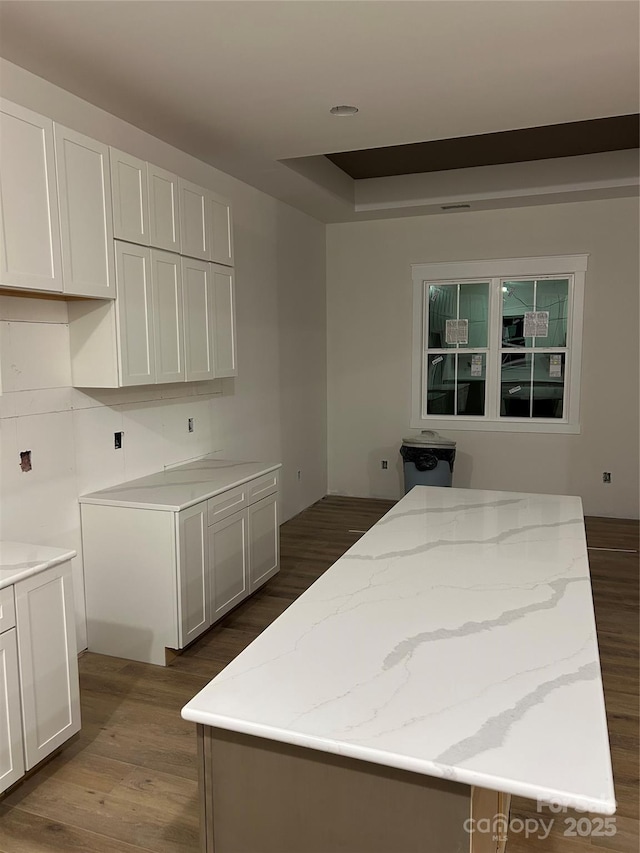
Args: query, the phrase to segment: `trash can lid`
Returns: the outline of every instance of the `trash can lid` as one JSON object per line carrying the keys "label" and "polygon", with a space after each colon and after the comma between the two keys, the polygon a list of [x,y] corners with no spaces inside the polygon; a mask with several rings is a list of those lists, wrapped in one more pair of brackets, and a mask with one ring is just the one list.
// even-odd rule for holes
{"label": "trash can lid", "polygon": [[420,447],[455,448],[456,442],[441,436],[438,432],[431,430],[423,430],[419,433],[403,438],[403,444],[407,446]]}

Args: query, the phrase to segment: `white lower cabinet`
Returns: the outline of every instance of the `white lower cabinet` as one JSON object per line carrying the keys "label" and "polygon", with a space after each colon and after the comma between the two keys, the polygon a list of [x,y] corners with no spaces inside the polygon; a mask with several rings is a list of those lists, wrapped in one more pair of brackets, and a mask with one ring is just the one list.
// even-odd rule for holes
{"label": "white lower cabinet", "polygon": [[16,630],[14,628],[0,634],[0,792],[5,790],[25,775],[24,762],[18,664]]}
{"label": "white lower cabinet", "polygon": [[[88,640],[89,651],[162,665],[167,665],[167,649],[182,649],[279,571],[278,470],[263,475],[258,468],[258,475],[241,485],[222,490],[212,498],[197,499],[197,481],[193,481],[194,504],[182,510],[164,506],[115,505],[112,496],[108,505],[81,500]],[[179,479],[179,468],[171,471]]]}
{"label": "white lower cabinet", "polygon": [[210,610],[209,555],[209,543],[207,533],[207,507],[205,501],[178,513],[179,590],[179,647],[184,647],[210,626],[211,622]]}
{"label": "white lower cabinet", "polygon": [[71,567],[68,561],[0,590],[0,597],[15,599],[15,626],[0,633],[0,792],[6,789],[80,730],[80,708]]}
{"label": "white lower cabinet", "polygon": [[277,495],[273,494],[249,506],[249,549],[250,591],[252,592],[274,575],[279,570],[279,541],[278,506]]}
{"label": "white lower cabinet", "polygon": [[235,513],[209,527],[209,542],[212,619],[215,621],[229,611],[247,595],[249,589],[248,566],[248,512],[246,509]]}

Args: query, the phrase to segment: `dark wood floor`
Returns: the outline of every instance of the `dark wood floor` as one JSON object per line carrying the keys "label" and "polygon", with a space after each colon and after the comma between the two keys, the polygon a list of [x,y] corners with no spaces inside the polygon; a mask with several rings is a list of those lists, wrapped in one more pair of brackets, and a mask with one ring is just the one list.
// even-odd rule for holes
{"label": "dark wood floor", "polygon": [[[194,727],[180,719],[180,708],[279,615],[357,539],[368,528],[391,507],[391,502],[332,497],[319,502],[282,526],[282,571],[249,601],[240,606],[166,669],[88,653],[80,660],[83,727],[79,738],[7,796],[0,806],[0,853],[136,853],[142,850],[157,853],[194,853],[198,848]],[[588,536],[590,547],[629,549],[632,553],[590,550],[590,558],[618,805],[615,836],[567,837],[565,820],[573,815],[558,815],[548,839],[525,838],[523,833],[512,834],[507,853],[580,853],[610,851],[637,853],[639,834],[638,795],[638,523],[588,518]],[[514,818],[551,818],[551,814],[536,815],[535,803],[517,798],[513,800]]]}

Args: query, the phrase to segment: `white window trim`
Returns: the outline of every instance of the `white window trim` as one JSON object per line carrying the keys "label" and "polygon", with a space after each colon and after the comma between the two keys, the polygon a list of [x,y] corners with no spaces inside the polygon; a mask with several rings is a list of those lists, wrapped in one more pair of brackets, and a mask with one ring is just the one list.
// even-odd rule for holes
{"label": "white window trim", "polygon": [[[419,429],[434,428],[449,430],[462,430],[580,434],[580,388],[585,274],[587,269],[588,254],[571,255],[420,264],[412,264],[413,296],[412,404],[411,427]],[[573,294],[570,326],[567,331],[567,358],[565,366],[566,383],[568,387],[566,417],[558,420],[534,419],[530,420],[483,417],[434,415],[422,418],[422,393],[425,335],[423,326],[425,282],[477,280],[490,280],[500,278],[544,277],[569,275],[573,276]],[[492,307],[490,340],[495,340],[498,313]],[[493,370],[493,389],[495,393],[497,387],[496,366],[490,366],[487,357],[487,378]]]}

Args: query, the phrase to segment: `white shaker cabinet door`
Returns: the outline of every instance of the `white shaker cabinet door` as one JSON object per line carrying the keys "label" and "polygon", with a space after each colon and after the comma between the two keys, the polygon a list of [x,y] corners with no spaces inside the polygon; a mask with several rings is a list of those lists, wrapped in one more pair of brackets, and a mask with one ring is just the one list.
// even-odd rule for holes
{"label": "white shaker cabinet door", "polygon": [[149,241],[151,246],[177,253],[181,252],[180,233],[178,180],[177,176],[149,163],[147,165],[149,204]]}
{"label": "white shaker cabinet door", "polygon": [[183,298],[184,312],[186,381],[209,380],[214,378],[213,317],[213,290],[211,276],[211,266],[208,262],[182,257]]}
{"label": "white shaker cabinet door", "polygon": [[56,161],[60,208],[64,292],[68,294],[95,297],[115,298],[115,280],[109,150],[107,146],[57,124],[55,130]]}
{"label": "white shaker cabinet door", "polygon": [[279,526],[278,497],[276,493],[253,504],[248,508],[249,522],[249,553],[250,591],[251,593],[279,571]]}
{"label": "white shaker cabinet door", "polygon": [[67,562],[15,584],[17,635],[21,680],[21,688],[26,769],[28,770],[52,752],[80,729],[80,708],[71,565]]}
{"label": "white shaker cabinet door", "polygon": [[212,621],[216,621],[249,594],[248,565],[248,511],[245,509],[226,518],[209,527],[209,555],[211,570]]}
{"label": "white shaker cabinet door", "polygon": [[152,249],[151,253],[155,360],[155,379],[156,383],[180,382],[185,380],[183,318],[183,302],[181,260],[177,254]]}
{"label": "white shaker cabinet door", "polygon": [[53,122],[27,109],[3,100],[0,104],[0,286],[25,289],[58,292],[63,291],[57,191],[55,173]]}
{"label": "white shaker cabinet door", "polygon": [[187,256],[209,261],[209,212],[207,204],[207,191],[196,185],[179,178],[179,198],[181,241],[181,254]]}
{"label": "white shaker cabinet door", "polygon": [[212,264],[211,269],[213,296],[213,318],[214,366],[216,378],[237,376],[236,335],[235,298],[234,276],[233,269],[219,265]]}
{"label": "white shaker cabinet door", "polygon": [[147,166],[146,162],[111,147],[110,152],[113,204],[114,238],[149,246],[149,223]]}
{"label": "white shaker cabinet door", "polygon": [[118,352],[120,364],[120,384],[124,386],[131,385],[153,384],[156,380],[153,308],[150,249],[144,247],[116,241],[116,255],[118,342]]}
{"label": "white shaker cabinet door", "polygon": [[210,261],[217,263],[232,266],[234,262],[233,249],[232,216],[230,203],[223,198],[213,193],[208,193],[207,200],[209,216],[210,242]]}
{"label": "white shaker cabinet door", "polygon": [[179,647],[183,648],[211,625],[210,601],[208,537],[207,532],[207,503],[204,501],[178,513],[177,520],[178,559],[178,579]]}
{"label": "white shaker cabinet door", "polygon": [[24,775],[22,724],[16,636],[16,630],[12,629],[0,634],[0,793],[12,785]]}

